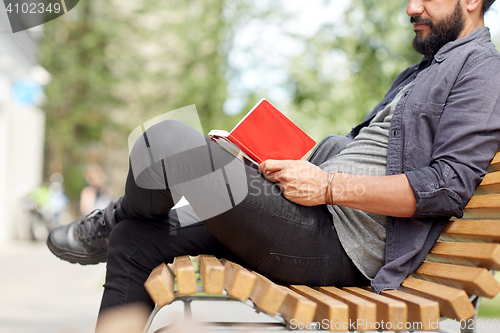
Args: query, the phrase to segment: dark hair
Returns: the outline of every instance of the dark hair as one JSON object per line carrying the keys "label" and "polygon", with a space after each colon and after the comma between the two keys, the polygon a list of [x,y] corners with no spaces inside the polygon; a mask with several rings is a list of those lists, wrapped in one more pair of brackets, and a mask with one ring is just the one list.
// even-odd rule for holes
{"label": "dark hair", "polygon": [[483,14],[487,12],[492,4],[493,4],[495,0],[484,0],[483,3],[482,12]]}

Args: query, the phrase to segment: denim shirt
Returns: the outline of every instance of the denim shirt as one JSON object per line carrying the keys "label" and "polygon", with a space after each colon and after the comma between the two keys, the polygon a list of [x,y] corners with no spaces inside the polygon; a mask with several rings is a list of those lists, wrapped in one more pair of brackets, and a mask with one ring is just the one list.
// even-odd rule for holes
{"label": "denim shirt", "polygon": [[406,69],[397,77],[382,101],[367,116],[362,123],[354,128],[347,137],[354,138],[364,126],[368,125],[373,116],[394,98],[401,88],[413,82],[396,106],[390,127],[387,157],[387,175],[405,174],[414,192],[417,204],[415,214],[410,218],[387,217],[386,257],[385,264],[372,281],[372,290],[377,293],[383,290],[399,288],[404,279],[418,268],[438,238],[451,216],[462,217],[464,208],[485,174],[488,166],[500,144],[500,55],[492,43],[488,28],[482,27],[467,35],[442,47],[434,57],[424,57],[421,62]]}

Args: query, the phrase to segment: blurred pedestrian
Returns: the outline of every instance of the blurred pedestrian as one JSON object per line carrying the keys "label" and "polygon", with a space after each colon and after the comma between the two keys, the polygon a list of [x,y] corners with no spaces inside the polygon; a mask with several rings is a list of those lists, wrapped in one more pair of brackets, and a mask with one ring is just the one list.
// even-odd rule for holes
{"label": "blurred pedestrian", "polygon": [[84,217],[96,209],[104,209],[112,199],[108,191],[106,177],[101,167],[96,164],[91,164],[85,168],[84,175],[88,186],[81,190],[80,199],[80,212]]}

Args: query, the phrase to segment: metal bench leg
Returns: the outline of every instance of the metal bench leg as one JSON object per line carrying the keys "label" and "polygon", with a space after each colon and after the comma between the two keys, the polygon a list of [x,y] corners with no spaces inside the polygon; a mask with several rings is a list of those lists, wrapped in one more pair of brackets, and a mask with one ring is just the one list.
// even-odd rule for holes
{"label": "metal bench leg", "polygon": [[150,315],[143,331],[143,333],[147,333],[150,327],[155,316],[161,308],[162,307],[155,306],[155,307]]}
{"label": "metal bench leg", "polygon": [[185,320],[188,321],[192,321],[192,313],[191,304],[192,300],[190,299],[185,299],[184,301],[183,299],[184,305],[184,310]]}
{"label": "metal bench leg", "polygon": [[[192,321],[192,315],[191,304],[192,300],[190,299],[183,299],[185,320],[188,321]],[[143,331],[143,333],[147,333],[150,327],[155,316],[159,311],[162,307],[155,306],[155,307],[150,315]]]}
{"label": "metal bench leg", "polygon": [[477,314],[479,309],[480,303],[480,297],[476,297],[472,302],[473,305],[476,311],[476,315],[471,319],[464,322],[466,323],[461,322],[461,333],[476,333],[477,331]]}

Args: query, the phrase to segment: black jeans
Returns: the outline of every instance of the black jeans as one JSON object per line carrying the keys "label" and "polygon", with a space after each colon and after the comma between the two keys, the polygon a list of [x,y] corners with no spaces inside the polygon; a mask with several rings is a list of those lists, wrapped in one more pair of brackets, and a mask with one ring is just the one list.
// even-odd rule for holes
{"label": "black jeans", "polygon": [[[109,243],[105,288],[100,311],[110,307],[135,302],[141,302],[154,307],[143,285],[151,270],[162,262],[172,262],[175,256],[186,255],[210,254],[236,261],[253,269],[278,283],[293,284],[347,286],[368,285],[369,281],[358,270],[343,250],[332,222],[332,218],[325,205],[309,207],[298,205],[285,199],[278,187],[264,178],[254,166],[240,161],[187,125],[174,121],[165,121],[148,129],[144,137],[138,140],[131,153],[131,168],[126,182],[125,195],[119,200],[115,216],[119,222],[111,232]],[[321,142],[311,156],[310,161],[317,165],[341,151],[349,141],[345,137],[331,136]],[[170,210],[181,195],[185,196],[191,205],[180,209]],[[207,143],[203,146],[184,145],[187,136]],[[221,173],[222,185],[207,178],[210,174],[221,170],[226,171]],[[158,151],[177,151],[160,160]],[[139,170],[140,174],[134,177],[134,170]],[[189,181],[194,179],[198,180],[193,184]],[[183,145],[189,149],[178,148]],[[218,205],[225,200],[226,204]]]}

